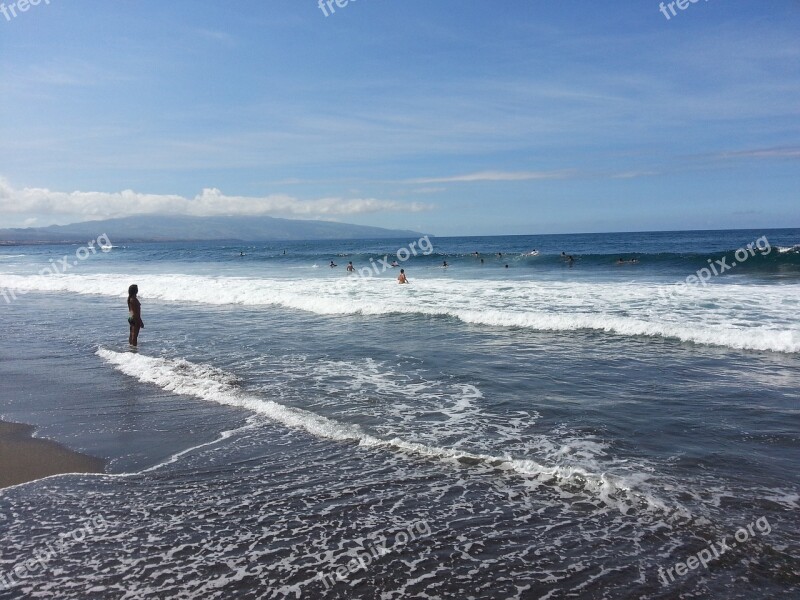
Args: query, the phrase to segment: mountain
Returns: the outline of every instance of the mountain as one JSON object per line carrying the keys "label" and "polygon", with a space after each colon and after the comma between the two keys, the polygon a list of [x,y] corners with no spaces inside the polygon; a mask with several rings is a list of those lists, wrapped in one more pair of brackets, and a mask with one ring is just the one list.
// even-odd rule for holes
{"label": "mountain", "polygon": [[258,242],[273,241],[335,239],[385,239],[423,236],[417,232],[323,221],[282,219],[264,216],[224,217],[150,216],[129,217],[36,228],[0,229],[0,242],[31,243],[84,242],[105,233],[112,242],[151,241],[193,241],[232,240]]}

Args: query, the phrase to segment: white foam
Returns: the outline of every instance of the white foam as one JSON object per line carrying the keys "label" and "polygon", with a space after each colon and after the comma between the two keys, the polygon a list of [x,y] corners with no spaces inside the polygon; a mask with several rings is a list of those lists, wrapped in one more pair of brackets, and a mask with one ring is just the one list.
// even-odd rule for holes
{"label": "white foam", "polygon": [[[539,331],[565,331],[588,330],[626,336],[648,336],[738,349],[795,353],[800,352],[800,284],[758,285],[661,286],[643,282],[526,282],[445,280],[441,279],[415,280],[408,286],[398,286],[393,280],[377,278],[307,279],[264,279],[233,277],[210,277],[162,274],[137,276],[142,299],[220,305],[273,305],[325,315],[358,314],[368,316],[392,313],[449,316],[467,323],[490,326],[522,328]],[[0,274],[0,288],[124,297],[131,277],[115,275],[80,275],[24,276]]]}
{"label": "white foam", "polygon": [[546,465],[532,459],[518,459],[507,455],[497,456],[485,453],[469,452],[409,441],[398,437],[383,439],[366,432],[356,424],[345,423],[305,410],[286,406],[242,390],[235,385],[235,377],[209,365],[195,364],[185,360],[146,356],[139,353],[120,353],[100,347],[96,354],[123,373],[146,383],[150,383],[168,391],[253,411],[287,427],[302,430],[320,438],[341,442],[353,442],[362,447],[402,452],[433,459],[464,463],[484,463],[561,486],[576,487],[592,493],[606,504],[627,513],[633,503],[636,507],[676,512],[648,494],[633,491],[630,483],[623,478],[604,473],[597,474],[577,466]]}

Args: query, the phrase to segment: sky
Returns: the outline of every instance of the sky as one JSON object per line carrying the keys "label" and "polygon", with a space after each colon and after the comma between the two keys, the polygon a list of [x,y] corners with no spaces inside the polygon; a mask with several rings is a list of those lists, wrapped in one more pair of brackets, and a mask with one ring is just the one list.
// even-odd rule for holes
{"label": "sky", "polygon": [[140,214],[255,215],[328,220],[421,231],[443,236],[746,228],[800,227],[800,0],[686,0],[660,5],[654,0],[558,0],[332,0],[329,7],[317,0],[117,0],[44,0],[25,6],[25,0],[1,0],[0,18],[0,227],[42,226]]}

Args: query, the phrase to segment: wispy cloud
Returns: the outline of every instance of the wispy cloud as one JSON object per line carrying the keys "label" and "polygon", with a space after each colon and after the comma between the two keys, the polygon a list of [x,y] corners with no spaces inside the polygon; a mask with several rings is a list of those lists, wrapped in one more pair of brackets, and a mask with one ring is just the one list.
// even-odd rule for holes
{"label": "wispy cloud", "polygon": [[632,179],[642,177],[647,177],[654,176],[662,174],[658,171],[644,170],[641,171],[630,171],[618,173],[611,175],[611,179]]}
{"label": "wispy cloud", "polygon": [[424,187],[411,190],[411,193],[423,195],[424,194],[434,194],[446,191],[447,187]]}
{"label": "wispy cloud", "polygon": [[234,41],[234,37],[228,33],[220,31],[200,28],[196,30],[196,33],[202,37],[213,40],[218,42],[222,42],[230,44]]}
{"label": "wispy cloud", "polygon": [[735,158],[763,158],[767,159],[772,158],[782,159],[789,158],[800,158],[800,147],[796,146],[792,147],[780,147],[756,149],[752,149],[730,152],[726,152],[716,155],[716,158],[724,159]]}
{"label": "wispy cloud", "polygon": [[465,183],[478,182],[521,181],[551,179],[564,179],[574,174],[574,171],[518,171],[514,172],[502,171],[484,171],[453,176],[423,178],[408,180],[404,183],[417,184]]}
{"label": "wispy cloud", "polygon": [[13,189],[5,180],[0,180],[0,212],[15,214],[69,215],[92,220],[146,214],[175,214],[196,216],[255,215],[288,216],[310,218],[343,216],[387,212],[420,212],[432,209],[432,205],[418,202],[409,203],[371,198],[350,198],[328,197],[310,200],[303,200],[288,195],[276,194],[261,197],[229,196],[214,188],[207,188],[193,198],[188,198],[178,195],[145,194],[127,190],[119,192],[60,192],[42,188]]}

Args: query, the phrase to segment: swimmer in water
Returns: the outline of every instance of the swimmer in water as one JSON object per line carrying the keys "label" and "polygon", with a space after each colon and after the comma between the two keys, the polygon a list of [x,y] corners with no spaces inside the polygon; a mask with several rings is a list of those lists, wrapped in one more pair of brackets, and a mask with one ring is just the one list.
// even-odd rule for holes
{"label": "swimmer in water", "polygon": [[449,266],[446,260],[444,261],[443,262],[442,268],[443,266],[443,268],[447,268]]}
{"label": "swimmer in water", "polygon": [[353,265],[351,260],[349,263],[348,261],[347,270],[348,272],[352,272],[355,270]]}
{"label": "swimmer in water", "polygon": [[393,261],[390,266],[393,267],[398,267],[399,265],[400,264],[396,261]]}
{"label": "swimmer in water", "polygon": [[397,280],[399,284],[408,284],[409,282],[405,274],[404,269],[401,269],[398,277]]}
{"label": "swimmer in water", "polygon": [[330,263],[330,267],[333,268],[337,266],[332,260]]}

